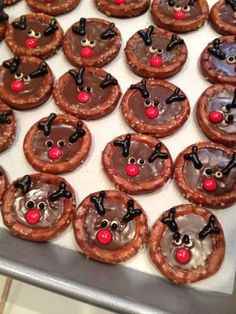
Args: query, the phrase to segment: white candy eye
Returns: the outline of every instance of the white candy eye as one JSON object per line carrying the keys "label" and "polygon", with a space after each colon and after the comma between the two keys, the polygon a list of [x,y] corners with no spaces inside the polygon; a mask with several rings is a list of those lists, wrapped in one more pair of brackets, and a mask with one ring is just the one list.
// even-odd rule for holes
{"label": "white candy eye", "polygon": [[89,42],[89,47],[94,48],[96,46],[96,42],[93,40]]}
{"label": "white candy eye", "polygon": [[193,242],[190,238],[189,241],[190,242],[186,244],[185,242],[185,245],[184,243],[185,247],[192,248],[193,246]]}
{"label": "white candy eye", "polygon": [[35,38],[40,38],[41,37],[41,33],[39,32],[35,32],[34,35]]}
{"label": "white candy eye", "polygon": [[16,80],[21,80],[24,76],[25,75],[21,72],[17,72],[14,76]]}
{"label": "white candy eye", "polygon": [[46,208],[46,203],[42,202],[40,202],[37,204],[37,208],[40,210],[44,210],[42,209]]}
{"label": "white candy eye", "polygon": [[31,209],[35,207],[35,205],[34,201],[30,200],[26,202],[26,207],[29,209]]}
{"label": "white candy eye", "polygon": [[137,162],[137,164],[141,166],[145,165],[145,160],[143,159],[138,159]]}
{"label": "white candy eye", "polygon": [[216,171],[218,172],[215,172],[214,176],[217,178],[222,178],[223,174],[221,171]]}
{"label": "white candy eye", "polygon": [[33,36],[34,35],[34,31],[30,29],[30,30],[27,31],[27,35],[29,36]]}
{"label": "white candy eye", "polygon": [[65,144],[66,143],[62,140],[59,140],[57,143],[58,148],[59,147],[63,147]]}
{"label": "white candy eye", "polygon": [[136,159],[134,157],[130,157],[128,160],[128,164],[135,164],[136,163]]}
{"label": "white candy eye", "polygon": [[152,100],[148,99],[147,98],[144,102],[144,106],[147,107],[151,107],[153,103]]}
{"label": "white candy eye", "polygon": [[174,240],[172,241],[174,245],[179,246],[183,245],[182,244],[182,241],[180,237],[178,240]]}
{"label": "white candy eye", "polygon": [[25,75],[23,79],[25,83],[29,83],[31,80],[31,79],[29,75]]}
{"label": "white candy eye", "polygon": [[113,230],[117,230],[119,226],[120,225],[118,221],[115,220],[111,222],[111,229]]}
{"label": "white candy eye", "polygon": [[48,146],[46,147],[50,147],[49,148],[53,146],[53,141],[52,140],[48,140],[44,143]]}
{"label": "white candy eye", "polygon": [[86,47],[90,45],[90,41],[87,39],[85,38],[81,40],[81,45],[84,47]]}
{"label": "white candy eye", "polygon": [[236,63],[236,59],[235,56],[229,56],[226,58],[226,62],[229,64],[233,64]]}
{"label": "white candy eye", "polygon": [[228,113],[229,112],[231,108],[230,107],[232,106],[228,105],[224,105],[223,107],[222,105],[221,111],[225,113]]}
{"label": "white candy eye", "polygon": [[163,54],[164,50],[162,48],[158,48],[157,51],[158,56],[159,55]]}
{"label": "white candy eye", "polygon": [[157,48],[152,46],[149,48],[149,52],[152,54],[156,53],[157,52]]}
{"label": "white candy eye", "polygon": [[185,12],[189,12],[190,10],[190,6],[188,5],[186,5],[182,7],[183,11]]}
{"label": "white candy eye", "polygon": [[91,92],[92,90],[93,89],[89,86],[85,87],[85,89],[87,92]]}
{"label": "white candy eye", "polygon": [[208,176],[212,174],[212,169],[208,168],[206,169],[205,169],[203,174]]}
{"label": "white candy eye", "polygon": [[181,10],[181,6],[179,5],[175,5],[174,8],[175,11],[180,11]]}
{"label": "white candy eye", "polygon": [[109,222],[107,219],[103,219],[101,225],[102,228],[104,228],[108,226]]}

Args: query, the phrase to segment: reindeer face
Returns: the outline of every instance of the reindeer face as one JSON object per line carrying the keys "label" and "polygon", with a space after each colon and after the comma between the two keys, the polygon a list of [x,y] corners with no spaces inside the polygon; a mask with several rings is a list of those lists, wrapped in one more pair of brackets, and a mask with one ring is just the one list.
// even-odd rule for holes
{"label": "reindeer face", "polygon": [[233,26],[235,26],[236,24],[236,2],[233,0],[226,0],[224,5],[222,5],[219,11],[219,16],[224,22]]}
{"label": "reindeer face", "polygon": [[198,17],[201,13],[200,7],[199,6],[198,1],[184,0],[162,0],[159,9],[160,7],[160,12],[167,17],[176,19],[177,20],[187,20],[192,19]]}

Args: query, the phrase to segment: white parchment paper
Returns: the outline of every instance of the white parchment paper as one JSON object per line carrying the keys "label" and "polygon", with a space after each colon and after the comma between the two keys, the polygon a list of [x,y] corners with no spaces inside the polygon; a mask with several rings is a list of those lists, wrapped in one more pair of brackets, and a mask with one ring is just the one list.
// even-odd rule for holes
{"label": "white parchment paper", "polygon": [[[199,67],[199,57],[201,52],[207,44],[219,35],[213,31],[209,25],[205,25],[202,29],[189,34],[182,35],[188,47],[189,57],[182,71],[169,80],[181,88],[189,98],[192,110],[189,120],[177,133],[162,140],[169,149],[174,160],[183,149],[189,145],[202,140],[207,140],[198,127],[194,117],[196,101],[202,92],[210,85],[201,74]],[[101,153],[107,142],[119,135],[132,131],[122,118],[119,108],[118,106],[115,111],[107,117],[87,123],[92,133],[93,141],[90,156],[85,164],[72,173],[63,175],[72,185],[76,192],[78,203],[90,193],[104,189],[114,189],[101,169]],[[53,112],[59,113],[60,111],[54,103],[52,96],[44,105],[36,109],[16,113],[17,121],[17,137],[11,148],[0,154],[0,163],[6,170],[11,181],[21,176],[35,172],[25,159],[22,148],[24,136],[33,123]],[[218,217],[225,231],[226,245],[226,253],[224,262],[218,273],[210,278],[191,285],[198,289],[222,292],[230,294],[233,288],[236,264],[236,252],[235,248],[236,238],[236,206],[222,210],[213,210],[214,214]],[[119,80],[123,93],[132,84],[137,82],[141,79],[130,71],[126,63],[123,50],[128,39],[133,33],[148,26],[151,22],[151,17],[149,12],[139,17],[125,20],[110,18],[109,20],[114,21],[122,33],[123,39],[123,45],[118,57],[104,68]],[[173,181],[169,181],[161,190],[148,195],[135,197],[146,211],[149,219],[150,227],[164,210],[187,202],[176,189]],[[82,0],[80,5],[72,12],[58,18],[64,30],[82,17],[98,17],[108,19],[107,17],[96,10],[93,0]],[[158,270],[151,262],[146,251],[143,251],[123,265],[131,268],[157,276],[162,276]],[[72,67],[66,60],[61,50],[46,62],[51,66],[56,79]],[[52,242],[70,249],[77,250],[71,226],[63,235]],[[23,0],[7,10],[11,20],[30,11]],[[12,56],[4,41],[0,45],[0,63]],[[215,1],[208,0],[210,7]],[[4,227],[1,220],[0,227]]]}

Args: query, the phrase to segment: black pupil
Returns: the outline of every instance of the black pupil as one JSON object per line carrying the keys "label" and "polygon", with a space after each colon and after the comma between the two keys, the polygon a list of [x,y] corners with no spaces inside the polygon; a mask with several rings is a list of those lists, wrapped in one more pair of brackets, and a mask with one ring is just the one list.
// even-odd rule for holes
{"label": "black pupil", "polygon": [[30,209],[34,207],[34,202],[33,201],[29,201],[27,204],[27,208],[31,208]]}
{"label": "black pupil", "polygon": [[135,159],[133,158],[131,158],[130,161],[130,163],[135,163]]}
{"label": "black pupil", "polygon": [[146,100],[145,102],[148,106],[151,102],[150,100]]}
{"label": "black pupil", "polygon": [[59,143],[58,143],[60,147],[64,146],[64,142],[63,141],[59,141]]}
{"label": "black pupil", "polygon": [[163,51],[163,49],[159,48],[158,51],[160,53],[164,52]]}
{"label": "black pupil", "polygon": [[86,39],[83,39],[82,42],[85,43],[86,43]]}
{"label": "black pupil", "polygon": [[115,221],[114,224],[113,222],[111,226],[112,230],[116,230],[118,227],[118,225]]}
{"label": "black pupil", "polygon": [[207,170],[205,171],[207,175],[211,175],[212,174],[212,170],[208,168],[209,169],[205,169]]}
{"label": "black pupil", "polygon": [[91,91],[91,87],[89,85],[87,88],[88,93],[89,92]]}
{"label": "black pupil", "polygon": [[184,6],[184,9],[187,10],[188,8],[188,6]]}
{"label": "black pupil", "polygon": [[47,141],[47,145],[48,147],[52,147],[53,144],[52,141],[48,140],[50,141]]}
{"label": "black pupil", "polygon": [[230,58],[229,56],[229,61],[233,61],[234,59],[234,57],[232,55]]}
{"label": "black pupil", "polygon": [[102,221],[101,226],[103,228],[105,228],[108,224],[108,222],[106,221]]}
{"label": "black pupil", "polygon": [[94,44],[94,41],[90,41],[90,44]]}
{"label": "black pupil", "polygon": [[35,32],[35,35],[38,36],[40,34],[37,32]]}
{"label": "black pupil", "polygon": [[142,159],[140,159],[140,164],[144,164],[144,160]]}
{"label": "black pupil", "polygon": [[39,207],[40,209],[44,209],[45,205],[44,203],[39,203]]}
{"label": "black pupil", "polygon": [[82,91],[83,91],[83,86],[79,86],[79,90]]}

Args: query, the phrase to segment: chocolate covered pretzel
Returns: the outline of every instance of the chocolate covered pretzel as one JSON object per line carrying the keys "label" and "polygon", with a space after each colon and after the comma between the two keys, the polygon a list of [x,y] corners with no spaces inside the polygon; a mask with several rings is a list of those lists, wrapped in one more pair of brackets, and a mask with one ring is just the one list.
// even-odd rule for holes
{"label": "chocolate covered pretzel", "polygon": [[26,0],[27,5],[34,11],[36,12],[43,13],[53,16],[55,16],[69,12],[76,8],[77,6],[80,2],[80,0],[67,0],[63,1],[59,0]]}
{"label": "chocolate covered pretzel", "polygon": [[5,10],[4,12],[5,4],[3,0],[0,0],[0,41],[4,39],[5,34],[7,27],[7,22],[9,18],[8,14],[6,14]]}
{"label": "chocolate covered pretzel", "polygon": [[0,152],[4,151],[6,149],[11,145],[15,138],[16,128],[16,121],[15,116],[12,110],[6,105],[2,103],[0,103]]}

